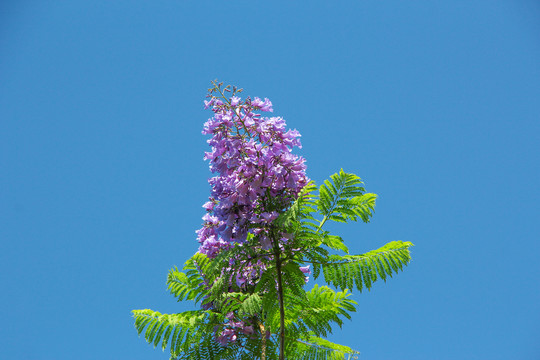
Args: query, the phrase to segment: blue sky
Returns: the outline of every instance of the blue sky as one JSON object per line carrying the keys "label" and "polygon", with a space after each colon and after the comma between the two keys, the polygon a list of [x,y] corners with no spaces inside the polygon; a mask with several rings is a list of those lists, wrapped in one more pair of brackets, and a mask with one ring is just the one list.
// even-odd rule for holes
{"label": "blue sky", "polygon": [[403,273],[355,297],[360,309],[342,330],[336,329],[333,339],[361,351],[361,359],[540,359],[539,220],[540,146],[540,4],[534,0],[439,1],[266,1],[5,1],[0,6],[0,305],[2,359],[168,359],[167,354],[152,348],[136,335],[129,310],[148,307],[165,313],[188,310],[165,291],[167,269],[183,263],[197,248],[194,231],[200,226],[210,173],[202,157],[207,145],[200,131],[209,114],[201,104],[213,78],[243,87],[248,95],[271,98],[277,114],[301,132],[309,177],[320,182],[341,168],[362,176],[368,190],[380,194],[373,222],[335,227],[354,253],[363,253],[393,240],[413,241],[413,261]]}

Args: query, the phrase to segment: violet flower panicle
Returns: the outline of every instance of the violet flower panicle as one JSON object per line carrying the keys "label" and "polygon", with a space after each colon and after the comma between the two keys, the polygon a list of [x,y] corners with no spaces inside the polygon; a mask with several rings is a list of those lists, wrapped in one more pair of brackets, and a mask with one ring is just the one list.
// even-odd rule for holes
{"label": "violet flower panicle", "polygon": [[[304,158],[292,153],[294,147],[301,147],[300,134],[297,130],[287,130],[285,120],[280,117],[264,117],[256,111],[273,112],[272,102],[266,97],[264,101],[257,97],[244,100],[235,95],[225,101],[213,96],[204,102],[205,109],[211,108],[214,114],[204,125],[202,133],[212,137],[207,141],[212,150],[205,153],[204,159],[208,161],[211,172],[216,175],[208,180],[211,188],[211,197],[203,206],[206,211],[201,229],[197,230],[197,239],[200,243],[199,252],[205,254],[210,258],[214,258],[222,251],[245,242],[249,235],[257,240],[261,250],[268,251],[274,246],[270,230],[274,221],[278,218],[280,212],[288,208],[309,181],[305,173],[306,167]],[[245,262],[231,280],[239,290],[256,284],[266,267],[260,259],[255,262]],[[252,334],[254,330],[253,325],[242,321],[233,321],[234,314],[230,313],[227,317],[228,321],[216,340],[223,345],[236,341],[238,334]],[[291,234],[282,233],[275,241],[280,250],[291,238]],[[309,266],[307,270],[300,268],[305,273],[309,273]]]}

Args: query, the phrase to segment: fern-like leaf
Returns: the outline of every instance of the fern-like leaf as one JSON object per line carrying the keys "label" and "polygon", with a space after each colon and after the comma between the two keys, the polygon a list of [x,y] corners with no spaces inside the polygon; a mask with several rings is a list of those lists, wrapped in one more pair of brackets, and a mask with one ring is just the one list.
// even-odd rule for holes
{"label": "fern-like leaf", "polygon": [[183,268],[184,272],[181,272],[175,267],[170,270],[167,277],[167,286],[171,294],[178,298],[178,301],[191,300],[198,302],[209,292],[205,284],[209,276],[207,272],[210,262],[207,256],[203,254],[196,253],[186,262]]}
{"label": "fern-like leaf", "polygon": [[299,338],[296,342],[295,347],[289,359],[294,360],[347,360],[358,359],[359,352],[352,349],[346,346],[340,345],[319,337],[311,335],[305,340]]}
{"label": "fern-like leaf", "polygon": [[306,331],[317,336],[326,336],[333,331],[331,327],[333,322],[341,327],[344,318],[350,319],[350,313],[356,311],[355,307],[356,302],[348,297],[352,294],[346,290],[340,292],[336,292],[328,287],[315,285],[311,290],[305,293],[304,299],[299,299],[296,303],[290,302],[287,308],[287,317],[290,323],[295,325],[297,329],[303,333],[298,334],[297,338],[306,336]]}
{"label": "fern-like leaf", "polygon": [[374,282],[379,279],[386,280],[387,276],[391,276],[396,273],[409,263],[411,257],[409,248],[414,245],[411,242],[393,241],[380,248],[361,255],[347,255],[343,256],[335,255],[330,255],[327,262],[322,264],[323,273],[327,282],[342,290],[355,288],[361,291],[364,287],[369,290]]}
{"label": "fern-like leaf", "polygon": [[360,217],[364,222],[368,222],[374,211],[376,194],[365,193],[361,179],[354,174],[346,173],[341,169],[339,173],[331,175],[330,180],[325,180],[323,184],[319,187],[319,196],[316,202],[318,210],[323,216],[318,228],[320,230],[326,221],[330,220],[340,222],[346,222],[350,220],[357,221]]}

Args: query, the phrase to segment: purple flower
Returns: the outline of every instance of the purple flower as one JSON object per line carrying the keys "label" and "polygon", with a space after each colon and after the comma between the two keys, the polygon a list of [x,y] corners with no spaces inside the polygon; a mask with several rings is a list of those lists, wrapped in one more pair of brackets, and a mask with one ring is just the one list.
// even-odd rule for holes
{"label": "purple flower", "polygon": [[240,274],[239,273],[236,277],[236,282],[237,286],[241,288],[246,282],[248,280],[245,278]]}
{"label": "purple flower", "polygon": [[231,342],[235,342],[237,338],[237,336],[234,331],[233,329],[226,329],[221,332],[221,333],[217,340],[222,346],[226,346],[227,345]]}
{"label": "purple flower", "polygon": [[261,248],[264,250],[269,250],[272,246],[272,244],[271,239],[267,236],[266,235],[262,235],[261,237],[260,235],[260,240]]}
{"label": "purple flower", "polygon": [[[308,264],[307,266],[301,267],[300,268],[300,269],[303,273],[307,275],[311,274],[310,266]],[[306,284],[309,280],[309,276],[306,276],[305,279]]]}
{"label": "purple flower", "polygon": [[212,211],[214,207],[215,203],[211,201],[206,202],[203,206],[203,208],[204,208],[208,211]]}
{"label": "purple flower", "polygon": [[231,106],[236,106],[240,103],[241,99],[240,97],[234,96],[232,98],[231,96],[230,103],[231,101]]}

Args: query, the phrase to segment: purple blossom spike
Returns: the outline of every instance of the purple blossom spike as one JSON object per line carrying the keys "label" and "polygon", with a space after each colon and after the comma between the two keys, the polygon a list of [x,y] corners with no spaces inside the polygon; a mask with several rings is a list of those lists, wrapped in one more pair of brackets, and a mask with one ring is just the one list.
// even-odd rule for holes
{"label": "purple blossom spike", "polygon": [[[202,228],[196,231],[199,244],[199,252],[213,259],[222,251],[242,245],[251,238],[249,245],[268,252],[267,260],[272,258],[272,248],[284,249],[292,238],[292,234],[276,231],[274,222],[298,197],[299,193],[309,181],[306,175],[305,159],[292,152],[293,148],[301,147],[299,131],[288,129],[282,117],[263,117],[260,112],[273,112],[272,102],[267,98],[241,99],[234,91],[230,99],[224,96],[217,98],[212,90],[204,103],[205,109],[212,108],[213,116],[204,123],[202,134],[211,136],[207,141],[211,149],[204,155],[214,176],[207,180],[212,190],[209,199],[203,206],[205,212]],[[224,270],[230,277],[230,291],[242,291],[256,284],[266,269],[265,258],[250,259],[229,259],[230,268]],[[253,320],[237,318],[235,313],[227,313],[224,325],[215,329],[216,341],[225,346],[236,341],[239,334],[252,335],[255,331]],[[212,309],[213,303],[205,303],[204,309]],[[309,267],[300,268],[305,274],[309,273]]]}
{"label": "purple blossom spike", "polygon": [[286,129],[285,119],[278,117],[263,117],[257,111],[273,111],[272,103],[267,97],[263,100],[257,98],[243,100],[237,96],[233,96],[229,99],[221,99],[213,96],[204,102],[206,108],[212,107],[214,116],[204,124],[203,134],[212,135],[208,142],[212,149],[204,155],[209,162],[211,171],[216,174],[209,182],[211,189],[211,200],[202,206],[207,210],[202,229],[197,232],[200,245],[199,251],[213,258],[223,249],[227,249],[235,243],[243,243],[249,233],[258,237],[262,250],[271,248],[270,238],[259,233],[273,222],[281,211],[285,210],[297,197],[299,192],[309,181],[305,173],[305,159],[292,153],[293,147],[300,147],[300,133],[296,130]]}

